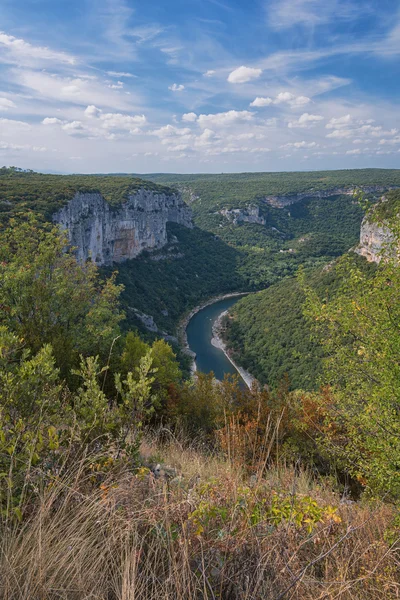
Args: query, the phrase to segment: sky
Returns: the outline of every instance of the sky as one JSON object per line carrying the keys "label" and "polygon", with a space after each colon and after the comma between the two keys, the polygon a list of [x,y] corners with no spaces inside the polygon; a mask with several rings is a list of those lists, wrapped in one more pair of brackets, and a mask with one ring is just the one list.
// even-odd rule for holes
{"label": "sky", "polygon": [[400,151],[400,0],[199,0],[0,0],[0,165],[15,166],[46,172],[75,173],[123,172],[128,173],[174,172],[178,173],[309,170],[370,167],[399,168]]}

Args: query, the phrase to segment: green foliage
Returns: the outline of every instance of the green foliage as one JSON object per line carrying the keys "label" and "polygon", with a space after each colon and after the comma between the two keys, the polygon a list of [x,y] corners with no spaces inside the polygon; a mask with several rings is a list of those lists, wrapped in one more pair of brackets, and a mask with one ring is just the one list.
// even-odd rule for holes
{"label": "green foliage", "polygon": [[26,221],[14,222],[1,234],[0,255],[0,323],[6,325],[20,337],[33,352],[37,352],[46,343],[51,344],[57,365],[65,377],[71,368],[78,364],[79,354],[100,356],[105,363],[113,341],[119,334],[119,323],[125,317],[118,307],[118,299],[123,287],[115,285],[115,274],[104,283],[100,282],[98,269],[91,261],[81,266],[72,254],[64,251],[66,240],[57,227],[46,225],[39,226],[37,220],[31,215]]}
{"label": "green foliage", "polygon": [[66,461],[72,460],[83,451],[108,452],[111,448],[118,456],[122,451],[132,464],[136,464],[143,425],[152,414],[156,400],[151,386],[154,382],[151,351],[142,357],[134,373],[128,372],[124,380],[119,374],[115,374],[115,387],[118,395],[111,396],[104,393],[104,377],[107,367],[101,367],[98,357],[81,357],[80,368],[73,372],[83,382],[76,392],[72,393],[60,380],[50,346],[46,345],[34,355],[24,347],[23,341],[2,326],[0,330],[0,512],[7,518],[19,517],[21,508],[27,494],[31,494],[41,485],[45,475],[51,481]]}
{"label": "green foliage", "polygon": [[113,206],[123,203],[131,193],[143,188],[161,193],[172,193],[171,189],[131,176],[95,175],[53,175],[43,174],[12,168],[7,169],[3,167],[0,171],[0,222],[4,223],[14,216],[29,209],[34,211],[48,219],[59,209],[75,196],[77,192],[100,192],[107,202]]}
{"label": "green foliage", "polygon": [[311,318],[322,341],[325,352],[323,383],[331,386],[332,397],[327,419],[331,424],[330,431],[325,432],[325,443],[328,451],[356,478],[374,492],[389,492],[398,497],[400,493],[400,422],[399,417],[400,395],[400,348],[399,339],[400,317],[400,272],[397,260],[393,259],[382,260],[373,277],[368,276],[346,255],[337,266],[342,283],[339,293],[333,298],[321,298],[307,286],[307,313]]}

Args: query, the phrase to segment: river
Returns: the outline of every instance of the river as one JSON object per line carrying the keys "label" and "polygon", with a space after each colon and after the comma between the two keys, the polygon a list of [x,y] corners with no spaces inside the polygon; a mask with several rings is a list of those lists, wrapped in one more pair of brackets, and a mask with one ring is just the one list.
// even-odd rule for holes
{"label": "river", "polygon": [[213,323],[222,312],[228,309],[236,303],[240,298],[236,296],[223,299],[205,307],[195,314],[190,320],[186,329],[187,339],[190,349],[196,353],[196,366],[199,371],[206,373],[213,371],[215,376],[219,380],[223,380],[225,374],[238,374],[237,370],[227,358],[222,350],[213,346],[211,342],[213,336],[212,329]]}

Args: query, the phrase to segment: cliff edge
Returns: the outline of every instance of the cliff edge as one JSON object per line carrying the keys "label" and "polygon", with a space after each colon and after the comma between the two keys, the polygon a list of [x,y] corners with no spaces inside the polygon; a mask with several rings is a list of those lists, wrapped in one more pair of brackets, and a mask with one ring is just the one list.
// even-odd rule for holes
{"label": "cliff edge", "polygon": [[61,228],[67,230],[70,245],[76,248],[76,254],[79,260],[83,262],[90,258],[98,265],[108,265],[136,257],[144,250],[159,249],[167,243],[167,233],[166,226],[168,222],[177,223],[192,228],[191,210],[183,201],[179,192],[159,192],[142,188],[128,195],[127,200],[116,206],[111,206],[99,192],[77,192],[69,202],[53,215],[53,221],[59,224]]}

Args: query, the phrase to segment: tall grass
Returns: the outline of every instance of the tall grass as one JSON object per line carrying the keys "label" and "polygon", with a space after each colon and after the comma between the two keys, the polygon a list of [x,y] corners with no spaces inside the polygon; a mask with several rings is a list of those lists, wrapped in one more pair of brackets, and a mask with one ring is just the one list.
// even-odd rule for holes
{"label": "tall grass", "polygon": [[[281,598],[308,600],[372,600],[400,598],[399,546],[393,522],[394,508],[382,503],[340,503],[340,497],[306,472],[282,466],[248,478],[237,462],[184,445],[175,439],[163,444],[153,437],[142,443],[142,454],[148,458],[159,455],[172,467],[158,477],[148,470],[111,469],[106,473],[94,475],[88,467],[88,458],[82,459],[41,489],[25,508],[21,524],[4,519],[1,526],[0,555],[0,600],[106,599],[127,600],[207,599],[240,600],[277,600]],[[296,503],[310,497],[324,510],[324,518],[316,518],[312,526],[298,519]],[[271,512],[257,513],[264,506],[279,506],[288,499],[291,503],[290,511],[274,519]],[[328,506],[338,507],[329,519]]]}

